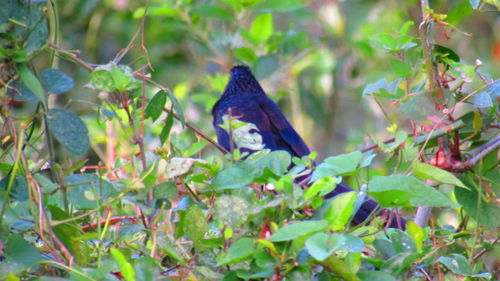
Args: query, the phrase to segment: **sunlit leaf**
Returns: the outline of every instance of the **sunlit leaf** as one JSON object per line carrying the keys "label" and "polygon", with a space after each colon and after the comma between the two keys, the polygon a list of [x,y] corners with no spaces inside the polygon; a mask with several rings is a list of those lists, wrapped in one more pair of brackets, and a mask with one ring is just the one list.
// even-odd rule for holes
{"label": "sunlit leaf", "polygon": [[425,179],[430,179],[442,183],[444,183],[468,189],[456,176],[447,171],[431,165],[424,163],[413,162],[412,165],[413,171],[418,178]]}
{"label": "sunlit leaf", "polygon": [[328,220],[331,229],[335,231],[343,229],[348,222],[354,210],[354,205],[356,201],[357,196],[357,192],[346,192],[338,195],[331,199],[332,201],[330,208],[327,211],[325,215],[325,219]]}
{"label": "sunlit leaf", "polygon": [[287,241],[316,232],[324,230],[328,227],[328,222],[325,220],[321,220],[317,221],[308,221],[296,222],[288,225],[281,228],[272,235],[268,240],[274,242]]}
{"label": "sunlit leaf", "polygon": [[420,180],[416,179],[415,177],[402,175],[392,175],[390,176],[376,176],[368,183],[368,193],[372,196],[384,207],[403,206],[447,206],[452,207],[456,205],[448,199],[444,194],[425,184]]}
{"label": "sunlit leaf", "polygon": [[252,255],[254,251],[254,243],[253,239],[247,238],[245,237],[238,240],[231,245],[225,255],[222,255],[217,258],[217,266],[225,265],[226,264],[230,264],[244,260]]}
{"label": "sunlit leaf", "polygon": [[307,239],[305,243],[307,249],[310,255],[319,261],[323,261],[331,255],[336,251],[356,252],[357,253],[361,252],[364,248],[364,244],[361,239],[353,235],[349,234],[337,233],[329,234],[322,232],[315,234]]}
{"label": "sunlit leaf", "polygon": [[249,34],[254,38],[257,42],[262,43],[266,42],[272,34],[273,32],[273,19],[272,14],[268,13],[269,14],[262,14],[256,17],[250,28]]}
{"label": "sunlit leaf", "polygon": [[134,281],[136,280],[135,275],[135,271],[128,259],[119,249],[115,248],[110,248],[110,252],[113,257],[117,263],[120,269],[120,272],[124,279],[128,281]]}
{"label": "sunlit leaf", "polygon": [[357,169],[362,158],[362,153],[358,151],[354,151],[352,152],[339,155],[325,159],[325,161],[317,166],[312,176],[311,181],[315,181],[321,178],[329,176],[333,176],[344,175],[354,171]]}
{"label": "sunlit leaf", "polygon": [[252,63],[257,59],[257,56],[253,50],[247,47],[242,47],[234,50],[235,56],[239,59],[245,62]]}

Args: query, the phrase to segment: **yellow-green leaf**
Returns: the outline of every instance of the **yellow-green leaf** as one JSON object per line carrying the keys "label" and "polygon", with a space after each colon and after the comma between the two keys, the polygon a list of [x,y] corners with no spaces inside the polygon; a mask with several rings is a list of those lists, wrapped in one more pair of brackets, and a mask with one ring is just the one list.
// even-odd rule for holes
{"label": "yellow-green leaf", "polygon": [[422,179],[428,179],[442,183],[449,184],[467,189],[468,189],[459,179],[452,174],[447,171],[431,165],[423,163],[418,163],[416,162],[412,164],[413,171],[416,176]]}
{"label": "yellow-green leaf", "polygon": [[273,23],[272,14],[268,13],[266,14],[262,14],[256,17],[250,28],[250,36],[256,41],[260,43],[263,43],[269,39],[273,32]]}

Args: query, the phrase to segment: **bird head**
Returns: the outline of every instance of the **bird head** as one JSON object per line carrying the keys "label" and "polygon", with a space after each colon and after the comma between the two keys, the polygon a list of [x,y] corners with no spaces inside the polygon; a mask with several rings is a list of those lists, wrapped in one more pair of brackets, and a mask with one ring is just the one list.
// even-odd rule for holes
{"label": "bird head", "polygon": [[262,88],[252,73],[249,67],[244,65],[237,65],[232,68],[231,71],[230,79],[228,83],[224,92],[224,95],[260,95],[265,94]]}

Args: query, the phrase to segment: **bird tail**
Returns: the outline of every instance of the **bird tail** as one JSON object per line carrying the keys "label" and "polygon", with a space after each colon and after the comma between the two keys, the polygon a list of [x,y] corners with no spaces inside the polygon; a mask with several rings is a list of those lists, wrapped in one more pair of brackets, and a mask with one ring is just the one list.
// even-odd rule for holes
{"label": "bird tail", "polygon": [[[377,212],[378,216],[382,217],[386,219],[386,226],[390,228],[394,228],[405,229],[406,224],[406,220],[400,216],[395,212],[390,210],[381,208],[377,202],[370,198],[366,198],[361,205],[355,214],[353,218],[353,222],[357,225],[362,223],[369,218],[372,213]],[[326,199],[329,199],[342,193],[353,191],[353,189],[343,183],[339,183],[333,191],[323,197]]]}

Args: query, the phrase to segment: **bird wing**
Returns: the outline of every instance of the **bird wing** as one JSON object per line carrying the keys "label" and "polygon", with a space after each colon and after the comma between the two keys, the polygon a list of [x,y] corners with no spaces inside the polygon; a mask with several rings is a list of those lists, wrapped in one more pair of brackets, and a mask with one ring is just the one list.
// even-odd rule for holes
{"label": "bird wing", "polygon": [[295,156],[301,157],[310,153],[310,151],[308,147],[303,140],[293,128],[286,118],[283,114],[278,105],[269,98],[266,97],[259,100],[259,105],[270,121],[273,128],[277,133],[291,149],[295,153],[294,157]]}

